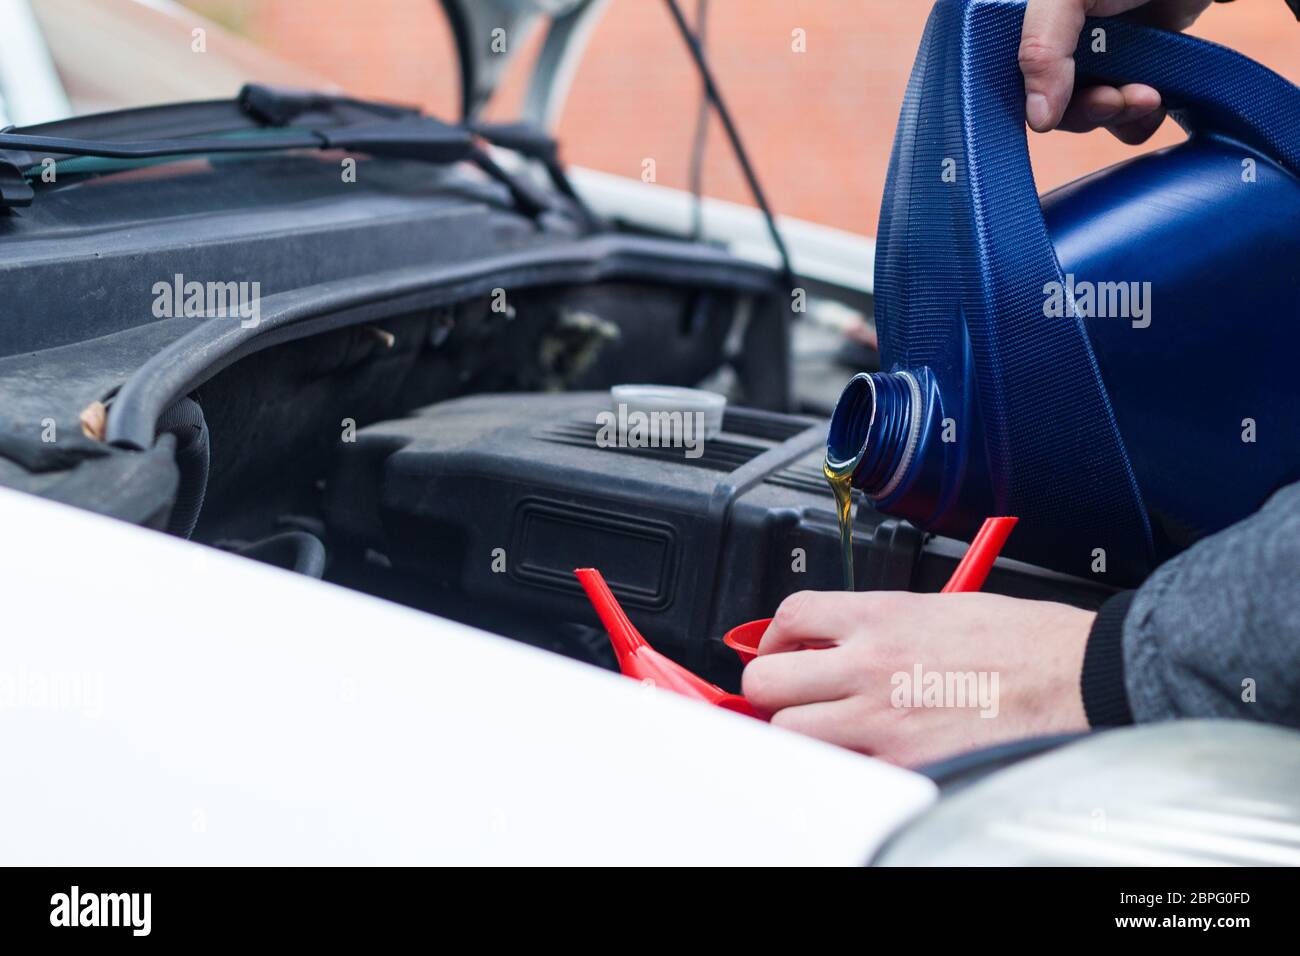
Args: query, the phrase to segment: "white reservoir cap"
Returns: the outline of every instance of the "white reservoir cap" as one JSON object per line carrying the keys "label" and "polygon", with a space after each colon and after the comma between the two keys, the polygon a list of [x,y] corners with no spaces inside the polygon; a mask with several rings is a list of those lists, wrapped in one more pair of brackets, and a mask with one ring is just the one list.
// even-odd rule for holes
{"label": "white reservoir cap", "polygon": [[615,412],[626,414],[637,412],[647,415],[653,431],[663,419],[654,417],[652,413],[701,413],[703,417],[704,438],[712,438],[721,432],[726,399],[723,395],[703,390],[672,386],[645,384],[626,384],[612,387],[610,393]]}

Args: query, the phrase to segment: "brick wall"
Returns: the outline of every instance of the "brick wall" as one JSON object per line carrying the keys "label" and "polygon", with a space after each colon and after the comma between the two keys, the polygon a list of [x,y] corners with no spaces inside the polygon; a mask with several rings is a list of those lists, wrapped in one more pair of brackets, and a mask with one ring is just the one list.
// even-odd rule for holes
{"label": "brick wall", "polygon": [[[897,112],[929,6],[925,0],[710,0],[710,56],[762,179],[779,211],[855,231],[874,233]],[[658,182],[685,187],[699,91],[694,72],[660,0],[613,0],[593,36],[559,129],[568,161],[634,177],[641,174],[643,159],[654,158]],[[357,93],[419,103],[440,116],[454,116],[458,95],[453,44],[435,0],[193,0],[190,5],[246,34],[256,42]],[[1243,0],[1209,10],[1194,32],[1235,47],[1300,83],[1300,28],[1281,0]],[[1083,136],[1057,133],[1032,137],[1032,153],[1040,187],[1046,190],[1134,153],[1102,132]],[[717,126],[711,131],[704,187],[709,194],[740,201],[749,199]],[[507,116],[521,84],[516,74],[495,114]],[[1175,143],[1181,134],[1168,122],[1156,142]],[[804,30],[806,53],[791,50],[792,30]],[[680,0],[691,17],[695,0]]]}

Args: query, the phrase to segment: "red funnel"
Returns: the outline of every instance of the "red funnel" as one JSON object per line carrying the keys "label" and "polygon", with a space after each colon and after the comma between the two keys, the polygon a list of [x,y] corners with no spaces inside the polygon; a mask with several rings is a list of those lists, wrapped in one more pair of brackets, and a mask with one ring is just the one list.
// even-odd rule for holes
{"label": "red funnel", "polygon": [[[594,569],[577,569],[575,573],[608,632],[622,673],[631,678],[644,681],[693,699],[761,719],[743,696],[731,694],[697,676],[653,649],[631,623],[599,572]],[[941,593],[972,592],[981,588],[1018,518],[1013,517],[987,518]],[[755,657],[762,637],[772,619],[766,618],[738,626],[724,635],[724,641],[747,664]]]}
{"label": "red funnel", "polygon": [[757,656],[758,647],[764,634],[774,618],[765,618],[746,623],[733,628],[724,635],[723,642],[737,653],[742,663],[746,665]]}
{"label": "red funnel", "polygon": [[652,648],[631,623],[598,570],[587,568],[574,571],[608,633],[622,673],[636,680],[652,682],[655,686],[678,693],[683,696],[757,718],[757,714],[743,696],[731,694],[700,678]]}

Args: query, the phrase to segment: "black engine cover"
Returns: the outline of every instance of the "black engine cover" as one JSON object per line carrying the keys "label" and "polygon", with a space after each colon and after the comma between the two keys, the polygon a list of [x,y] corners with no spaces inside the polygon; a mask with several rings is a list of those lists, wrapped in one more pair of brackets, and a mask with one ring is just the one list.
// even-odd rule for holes
{"label": "black engine cover", "polygon": [[[421,410],[414,417],[364,428],[343,449],[329,485],[326,516],[332,533],[382,552],[395,568],[416,573],[433,586],[494,606],[506,605],[560,622],[598,623],[572,571],[593,566],[603,573],[635,624],[656,647],[712,676],[734,671],[735,657],[720,641],[729,627],[773,614],[783,598],[799,590],[832,590],[841,587],[837,528],[831,495],[821,474],[826,421],[730,406],[720,435],[704,442],[701,455],[690,459],[683,448],[623,448],[598,446],[599,415],[612,407],[608,393],[589,392],[560,395],[485,395],[449,401]],[[860,502],[854,524],[857,589],[938,590],[964,550],[960,542],[926,537],[907,523],[876,513]],[[1107,594],[1101,587],[1003,561],[987,589],[1094,606]]]}

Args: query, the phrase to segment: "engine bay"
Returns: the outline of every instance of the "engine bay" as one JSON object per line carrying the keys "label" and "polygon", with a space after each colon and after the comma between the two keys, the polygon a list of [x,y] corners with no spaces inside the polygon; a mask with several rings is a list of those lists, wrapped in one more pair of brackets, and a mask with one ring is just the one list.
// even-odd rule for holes
{"label": "engine bay", "polygon": [[[683,665],[725,687],[738,687],[740,666],[721,636],[739,622],[770,616],[785,597],[799,590],[834,590],[841,586],[835,503],[821,470],[827,419],[730,403],[719,433],[691,447],[611,441],[601,428],[617,412],[609,387],[630,370],[627,328],[638,355],[671,354],[658,374],[694,384],[725,357],[731,316],[721,302],[640,289],[584,289],[570,299],[560,292],[522,301],[514,319],[495,316],[486,302],[338,332],[269,349],[232,366],[193,392],[210,432],[211,467],[193,539],[613,669],[615,658],[573,572],[577,567],[598,567],[647,639]],[[965,551],[963,542],[925,533],[858,500],[854,528],[855,586],[861,590],[938,591]],[[1104,586],[1002,559],[987,584],[988,591],[1097,607],[1109,593]],[[457,348],[486,349],[488,340],[506,353],[476,369]],[[563,366],[576,391],[539,390]],[[569,353],[553,344],[567,329]],[[555,357],[588,350],[587,361]]]}
{"label": "engine bay", "polygon": [[[145,179],[128,163],[68,173],[3,225],[11,269],[0,270],[0,289],[15,306],[0,336],[0,483],[335,583],[606,667],[615,666],[608,642],[572,573],[576,567],[599,567],[649,640],[698,674],[735,689],[740,666],[721,638],[735,624],[768,616],[792,592],[841,588],[836,503],[821,473],[830,408],[797,395],[792,339],[807,297],[824,308],[828,289],[793,287],[793,273],[743,257],[716,243],[659,235],[594,216],[563,189],[507,173],[486,159],[479,168],[389,156],[362,160],[342,193],[328,151],[159,164]],[[852,546],[857,589],[938,591],[963,554],[963,543],[877,512],[858,496]],[[609,389],[630,383],[702,388],[727,397],[721,431],[693,448],[607,446],[599,434],[601,416],[617,412]],[[1106,585],[1003,559],[987,590],[1096,608],[1110,592]],[[167,119],[224,128],[264,127],[226,104],[192,104]],[[850,363],[813,373],[823,392],[879,358],[866,349]],[[325,101],[303,107],[342,128],[356,103]],[[207,301],[215,291],[245,292],[256,297],[233,314]],[[161,118],[127,111],[109,119],[149,131]]]}

